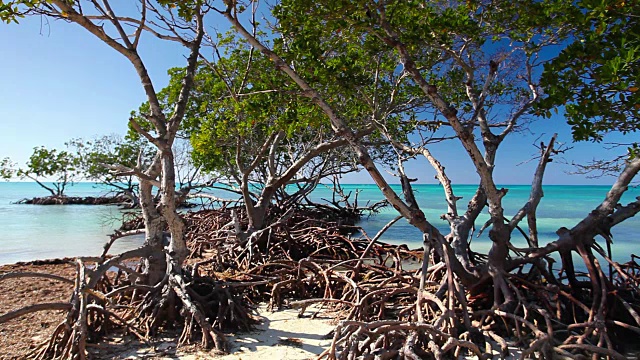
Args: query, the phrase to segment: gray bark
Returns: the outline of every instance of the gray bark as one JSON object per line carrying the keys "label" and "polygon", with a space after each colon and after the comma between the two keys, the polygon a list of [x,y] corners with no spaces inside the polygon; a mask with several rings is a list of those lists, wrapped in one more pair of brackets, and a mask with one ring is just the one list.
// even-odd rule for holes
{"label": "gray bark", "polygon": [[[232,13],[232,8],[228,7],[223,14],[230,22],[238,32],[242,36],[253,46],[274,62],[275,67],[289,76],[301,89],[304,95],[310,99],[328,116],[334,133],[345,140],[355,153],[359,162],[369,174],[384,196],[394,208],[414,226],[424,233],[433,235],[439,245],[449,247],[443,235],[428,221],[421,210],[412,210],[398,195],[390,186],[373,161],[366,147],[358,139],[352,129],[347,126],[345,122],[324,99],[322,95],[314,89],[289,66],[285,61],[259,41],[248,31]],[[452,255],[450,259],[452,267],[463,283],[467,286],[476,283],[477,279],[474,275],[469,273],[456,258]],[[451,250],[446,254],[454,254]]]}

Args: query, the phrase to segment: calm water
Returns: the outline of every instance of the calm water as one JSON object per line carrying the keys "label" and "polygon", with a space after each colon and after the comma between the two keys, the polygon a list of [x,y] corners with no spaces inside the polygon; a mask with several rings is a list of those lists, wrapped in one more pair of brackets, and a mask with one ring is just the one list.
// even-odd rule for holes
{"label": "calm water", "polygon": [[[26,197],[46,196],[47,192],[34,183],[0,183],[0,245],[0,264],[38,259],[85,255],[97,255],[101,253],[102,247],[113,227],[122,216],[119,210],[112,206],[89,206],[77,205],[55,206],[19,205],[10,203]],[[545,195],[538,209],[538,221],[541,243],[554,240],[556,230],[560,227],[572,227],[600,203],[609,189],[605,186],[557,186],[544,187]],[[626,221],[614,229],[614,258],[619,261],[626,261],[631,253],[640,254],[640,217]],[[429,220],[446,233],[448,228],[440,216],[445,210],[441,188],[437,185],[415,185],[417,199]],[[418,231],[405,221],[400,219],[382,238],[385,242],[405,243],[412,247],[421,246],[421,237]],[[509,191],[504,201],[507,218],[511,216],[528,200],[529,186],[509,186]],[[389,208],[374,216],[367,218],[361,225],[371,237],[397,214]],[[346,192],[360,188],[359,205],[377,201],[383,198],[375,185],[345,185]],[[101,194],[105,190],[88,183],[78,183],[69,189],[68,195],[84,196]],[[464,197],[458,204],[462,209],[475,191],[476,186],[462,186],[454,187],[456,195]],[[113,248],[116,252],[141,245],[142,236],[119,240]],[[475,250],[486,251],[491,243],[484,235],[473,240],[472,245]],[[311,197],[318,201],[331,198],[331,190],[321,185]],[[632,187],[621,201],[626,204],[640,195],[640,189]],[[484,213],[476,225],[479,229],[489,217]],[[516,246],[524,244],[524,240],[514,235]]]}
{"label": "calm water", "polygon": [[[42,189],[36,183],[18,182],[0,182],[0,264],[4,264],[32,260],[87,255],[100,255],[102,248],[118,219],[122,218],[121,212],[114,206],[58,205],[49,205],[45,206],[16,204],[11,203],[21,199],[49,195],[47,191]],[[86,196],[104,194],[105,190],[88,183],[80,183],[68,189],[67,194],[71,196]],[[121,251],[139,246],[142,242],[142,236],[119,239],[113,247],[113,251]]]}

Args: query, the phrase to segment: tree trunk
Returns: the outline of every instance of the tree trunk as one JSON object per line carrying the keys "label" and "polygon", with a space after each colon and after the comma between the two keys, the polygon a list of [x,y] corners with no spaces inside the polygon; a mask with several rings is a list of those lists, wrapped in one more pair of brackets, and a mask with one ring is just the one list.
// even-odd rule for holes
{"label": "tree trunk", "polygon": [[[140,182],[140,201],[145,228],[145,245],[150,246],[155,254],[162,254],[165,245],[164,232],[164,222],[162,218],[155,208],[154,198],[152,193],[153,187],[151,183],[142,179]],[[163,257],[157,256],[151,256],[145,260],[145,272],[147,276],[147,285],[154,285],[158,283],[163,279],[166,272],[166,261]]]}
{"label": "tree trunk", "polygon": [[[369,174],[382,193],[392,206],[409,221],[409,223],[421,230],[425,234],[433,234],[440,246],[449,246],[440,232],[432,224],[427,221],[423,212],[419,210],[415,211],[410,209],[394,191],[383,176],[371,158],[366,147],[361,144],[359,139],[344,121],[324,99],[322,95],[314,89],[279,56],[255,38],[240,22],[231,12],[222,13],[235,28],[250,44],[258,49],[272,60],[277,68],[287,74],[319,108],[328,116],[334,133],[344,139],[356,154],[358,161]],[[453,271],[458,275],[465,286],[469,286],[477,282],[478,278],[467,271],[454,255],[450,258]]]}
{"label": "tree trunk", "polygon": [[476,273],[475,266],[469,257],[470,248],[469,247],[469,237],[475,221],[484,208],[486,201],[486,196],[482,188],[483,187],[479,187],[473,197],[469,202],[467,210],[463,216],[454,218],[450,220],[450,225],[451,233],[447,236],[456,257],[468,272]]}
{"label": "tree trunk", "polygon": [[180,215],[176,212],[175,166],[173,153],[170,144],[167,144],[166,148],[162,150],[161,160],[162,166],[161,193],[161,200],[160,205],[162,213],[167,223],[171,238],[169,245],[169,253],[175,260],[179,268],[188,255],[189,251],[184,238],[184,234],[186,226],[184,221]]}

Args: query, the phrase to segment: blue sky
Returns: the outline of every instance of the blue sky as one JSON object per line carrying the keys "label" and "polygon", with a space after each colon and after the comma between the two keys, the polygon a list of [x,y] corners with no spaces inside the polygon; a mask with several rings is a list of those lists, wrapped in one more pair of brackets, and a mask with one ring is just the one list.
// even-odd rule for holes
{"label": "blue sky", "polygon": [[[62,148],[65,141],[78,137],[86,138],[113,133],[123,134],[126,130],[129,113],[146,100],[134,69],[126,59],[77,25],[58,21],[49,23],[39,17],[23,18],[19,24],[0,25],[0,66],[2,70],[0,85],[0,158],[8,157],[23,164],[35,146],[41,146]],[[555,132],[559,133],[559,141],[571,142],[570,129],[560,115],[548,120],[541,120],[530,128],[533,133],[515,134],[507,138],[500,151],[495,172],[497,182],[503,184],[528,184],[537,163],[533,162],[517,166],[537,152],[532,143],[540,134],[547,134],[540,139],[546,141]],[[181,46],[146,36],[141,42],[140,51],[158,91],[168,83],[167,68],[184,65],[184,51]],[[446,167],[449,175],[455,183],[475,183],[477,178],[468,158],[459,144],[435,147],[433,152]],[[551,162],[546,179],[546,184],[611,184],[612,178],[588,179],[582,175],[571,175],[566,172],[574,170],[571,166]],[[569,161],[585,161],[610,155],[600,144],[580,143],[564,156]],[[408,167],[409,175],[420,179],[421,183],[434,183],[433,171],[425,160],[418,160]],[[346,177],[346,182],[359,183],[371,183],[365,172]]]}

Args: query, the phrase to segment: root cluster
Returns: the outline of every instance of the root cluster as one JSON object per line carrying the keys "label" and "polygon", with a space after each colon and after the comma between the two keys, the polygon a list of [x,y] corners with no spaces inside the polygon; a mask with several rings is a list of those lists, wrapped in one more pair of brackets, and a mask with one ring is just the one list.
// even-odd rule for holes
{"label": "root cluster", "polygon": [[[605,256],[606,269],[593,257],[585,273],[576,273],[577,281],[544,277],[533,267],[524,265],[504,277],[517,302],[500,307],[494,306],[494,289],[489,279],[466,289],[450,270],[445,261],[437,261],[428,253],[430,266],[421,267],[424,251],[381,243],[363,233],[358,237],[347,235],[360,229],[313,218],[303,212],[285,213],[267,227],[244,240],[235,236],[237,228],[244,226],[242,215],[223,209],[186,214],[187,238],[191,253],[183,266],[178,267],[166,253],[155,253],[144,247],[111,257],[79,258],[73,296],[68,303],[43,304],[39,307],[24,308],[0,317],[0,323],[25,313],[49,309],[67,310],[67,317],[34,355],[40,358],[85,358],[87,345],[114,331],[123,332],[146,342],[163,329],[176,325],[180,331],[179,344],[198,341],[206,348],[226,349],[223,331],[248,330],[256,321],[253,315],[253,304],[266,300],[274,310],[285,306],[299,308],[302,314],[311,304],[319,304],[341,321],[334,331],[332,345],[319,357],[330,359],[440,359],[469,355],[485,358],[504,356],[518,347],[523,358],[564,358],[605,357],[623,360],[624,340],[640,334],[639,297],[640,266],[634,256],[628,264],[615,263]],[[145,283],[145,258],[166,258],[166,276],[153,287]],[[41,274],[3,274],[2,277],[45,276]]]}
{"label": "root cluster", "polygon": [[219,213],[198,213],[200,226],[208,222],[215,222],[212,232],[198,229],[192,243],[194,259],[210,253],[209,259],[196,264],[202,273],[210,276],[221,270],[256,281],[269,281],[253,287],[248,295],[256,301],[268,300],[272,309],[288,306],[301,308],[301,315],[309,305],[320,303],[344,321],[336,328],[333,345],[321,355],[329,359],[444,358],[465,354],[486,358],[505,355],[519,348],[522,357],[545,358],[580,358],[584,356],[622,358],[626,340],[640,333],[638,311],[638,265],[635,258],[621,266],[601,254],[611,266],[606,275],[595,258],[589,257],[591,272],[577,273],[587,281],[578,282],[579,287],[571,286],[561,274],[557,279],[551,275],[542,276],[536,267],[522,266],[504,277],[517,299],[515,303],[500,307],[494,307],[494,292],[490,279],[466,289],[441,260],[423,272],[416,264],[422,263],[424,252],[380,243],[364,235],[358,238],[346,236],[343,228],[298,214],[269,228],[261,235],[269,245],[266,253],[257,246],[237,245],[225,240],[225,226],[231,227],[232,219]]}

